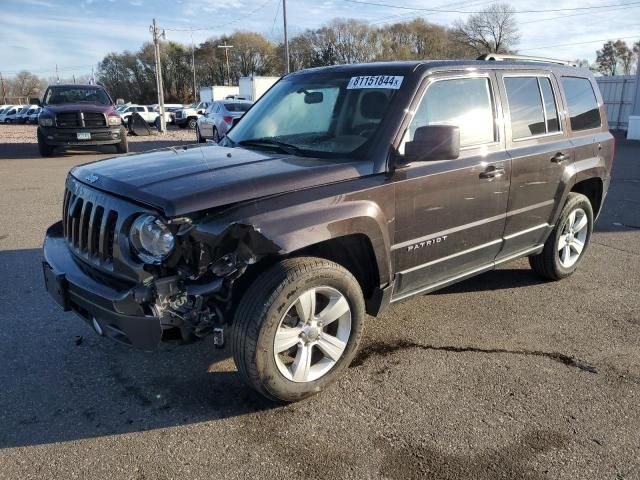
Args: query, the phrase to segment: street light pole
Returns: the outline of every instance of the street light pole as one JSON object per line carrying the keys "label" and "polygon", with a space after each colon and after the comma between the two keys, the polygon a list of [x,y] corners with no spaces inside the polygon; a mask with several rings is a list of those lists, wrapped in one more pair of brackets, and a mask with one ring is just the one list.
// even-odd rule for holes
{"label": "street light pole", "polygon": [[192,47],[192,58],[193,80],[193,92],[194,102],[197,102],[198,100],[196,96],[196,81],[195,60],[195,52],[194,47],[193,32],[191,33]]}
{"label": "street light pole", "polygon": [[161,34],[156,24],[156,20],[154,17],[152,26],[150,28],[153,37],[154,47],[154,51],[156,67],[156,81],[157,85],[159,106],[160,122],[160,127],[161,133],[166,133],[166,125],[164,104],[163,83],[161,72],[161,65],[159,43],[159,36],[165,37],[164,30]]}
{"label": "street light pole", "polygon": [[284,34],[284,52],[285,74],[288,74],[290,71],[289,48],[288,39],[287,24],[286,1],[287,0],[283,0],[283,12]]}

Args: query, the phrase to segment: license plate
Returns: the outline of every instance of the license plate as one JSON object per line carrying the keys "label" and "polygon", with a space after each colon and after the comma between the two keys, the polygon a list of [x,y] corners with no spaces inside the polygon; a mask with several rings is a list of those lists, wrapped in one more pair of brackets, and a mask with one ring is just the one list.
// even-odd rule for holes
{"label": "license plate", "polygon": [[46,289],[55,301],[66,311],[70,309],[67,297],[67,291],[66,280],[63,275],[59,275],[54,272],[50,265],[43,261],[43,270]]}
{"label": "license plate", "polygon": [[80,140],[91,140],[91,133],[89,132],[78,132],[77,135],[77,139]]}

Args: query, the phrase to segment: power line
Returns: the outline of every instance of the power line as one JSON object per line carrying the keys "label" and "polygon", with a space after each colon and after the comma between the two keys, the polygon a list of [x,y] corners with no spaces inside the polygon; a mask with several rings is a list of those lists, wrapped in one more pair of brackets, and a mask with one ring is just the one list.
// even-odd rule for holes
{"label": "power line", "polygon": [[[471,11],[425,8],[420,8],[403,6],[383,3],[379,3],[362,0],[342,0],[342,1],[355,4],[393,8],[414,11],[421,11],[437,13],[449,13],[472,14],[485,13],[481,11]],[[586,7],[562,8],[554,9],[528,10],[515,10],[514,13],[540,13],[563,12],[572,11],[589,10],[628,6],[640,4],[640,1],[623,4],[612,4],[596,6]]]}
{"label": "power line", "polygon": [[[595,40],[591,41],[577,42],[561,44],[549,45],[532,48],[522,49],[518,49],[518,52],[535,50],[552,48],[559,47],[579,45],[597,43],[610,41],[612,38],[606,38],[604,39]],[[640,34],[624,37],[616,37],[616,40],[632,39],[636,38],[640,38]]]}
{"label": "power line", "polygon": [[[589,12],[581,12],[583,13],[578,13],[558,16],[531,20],[522,22],[518,22],[519,25],[523,25],[540,22],[555,20],[560,19],[564,19],[568,17],[572,17],[588,15],[591,13]],[[614,8],[610,9],[607,13],[614,11],[625,10],[628,6],[626,5],[622,7]],[[629,7],[632,8],[636,8],[640,7],[640,5]]]}
{"label": "power line", "polygon": [[185,31],[206,31],[219,30],[239,22],[256,13],[270,3],[271,3],[275,0],[266,0],[254,9],[245,14],[234,19],[224,24],[220,24],[215,26],[203,27],[187,27],[165,28],[165,31],[172,31],[176,32]]}

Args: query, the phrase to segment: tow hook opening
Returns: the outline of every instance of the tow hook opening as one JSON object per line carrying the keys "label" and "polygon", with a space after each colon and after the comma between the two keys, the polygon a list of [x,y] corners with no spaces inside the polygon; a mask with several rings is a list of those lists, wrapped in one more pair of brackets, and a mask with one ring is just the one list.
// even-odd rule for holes
{"label": "tow hook opening", "polygon": [[94,317],[92,317],[91,324],[95,332],[100,336],[104,336],[104,332],[100,324],[96,318]]}

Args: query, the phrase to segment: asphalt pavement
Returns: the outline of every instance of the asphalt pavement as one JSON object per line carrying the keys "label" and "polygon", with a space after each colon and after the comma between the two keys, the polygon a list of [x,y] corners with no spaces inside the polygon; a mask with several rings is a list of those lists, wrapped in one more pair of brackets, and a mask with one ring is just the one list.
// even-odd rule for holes
{"label": "asphalt pavement", "polygon": [[[612,185],[589,249],[577,273],[561,282],[544,282],[534,276],[523,259],[451,287],[392,306],[381,318],[368,318],[362,350],[344,376],[326,392],[301,403],[279,407],[262,399],[240,381],[227,350],[215,350],[211,338],[188,346],[165,344],[156,353],[140,353],[96,336],[82,320],[59,309],[43,290],[40,250],[45,229],[60,217],[64,179],[71,166],[114,154],[105,149],[102,153],[76,152],[54,158],[38,158],[35,144],[0,144],[0,479],[102,479],[329,478],[546,479],[640,479],[640,143],[618,141]],[[158,141],[134,144],[138,150],[165,145]]]}

